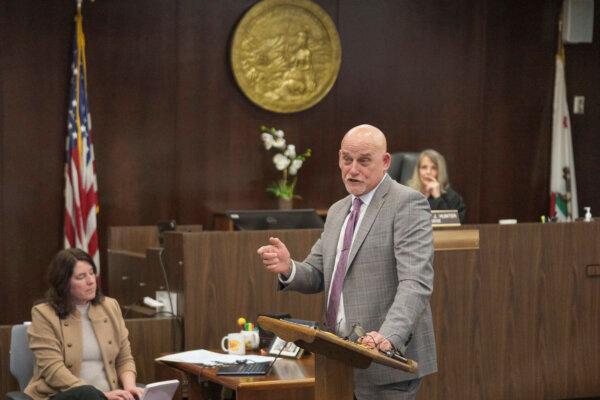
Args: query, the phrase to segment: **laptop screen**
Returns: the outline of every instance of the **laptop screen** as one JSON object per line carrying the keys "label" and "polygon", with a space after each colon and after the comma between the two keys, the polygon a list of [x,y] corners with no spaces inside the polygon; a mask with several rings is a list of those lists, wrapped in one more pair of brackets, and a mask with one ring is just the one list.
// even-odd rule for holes
{"label": "laptop screen", "polygon": [[234,223],[237,230],[264,230],[287,229],[318,229],[323,228],[324,223],[322,218],[318,215],[314,209],[295,209],[291,210],[226,210],[226,214]]}

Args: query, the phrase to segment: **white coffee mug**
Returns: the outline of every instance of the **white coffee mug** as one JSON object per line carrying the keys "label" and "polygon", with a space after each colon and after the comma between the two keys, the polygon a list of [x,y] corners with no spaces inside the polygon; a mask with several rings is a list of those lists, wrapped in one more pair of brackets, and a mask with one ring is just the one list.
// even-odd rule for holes
{"label": "white coffee mug", "polygon": [[259,345],[259,335],[258,331],[253,330],[251,331],[242,331],[240,332],[244,338],[244,342],[246,347],[246,350],[258,349]]}
{"label": "white coffee mug", "polygon": [[228,352],[229,354],[244,355],[246,348],[245,344],[244,337],[241,333],[230,333],[223,337],[221,341],[221,347],[224,352]]}

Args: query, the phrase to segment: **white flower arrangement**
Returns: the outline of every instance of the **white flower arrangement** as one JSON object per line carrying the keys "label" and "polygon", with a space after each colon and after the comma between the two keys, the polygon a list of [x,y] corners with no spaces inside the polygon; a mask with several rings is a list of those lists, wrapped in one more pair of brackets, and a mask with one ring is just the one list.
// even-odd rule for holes
{"label": "white flower arrangement", "polygon": [[[301,197],[294,193],[297,180],[297,175],[305,160],[311,156],[311,148],[298,156],[295,145],[286,143],[284,131],[261,126],[261,136],[265,149],[269,151],[272,149],[279,150],[274,156],[273,161],[275,167],[278,171],[282,171],[282,179],[271,184],[266,191],[273,193],[276,197],[288,200]],[[289,177],[293,177],[290,182]]]}

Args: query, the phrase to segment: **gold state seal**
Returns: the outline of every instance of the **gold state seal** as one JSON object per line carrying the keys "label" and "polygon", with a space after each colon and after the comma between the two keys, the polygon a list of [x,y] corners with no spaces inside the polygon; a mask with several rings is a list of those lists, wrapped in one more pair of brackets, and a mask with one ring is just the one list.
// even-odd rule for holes
{"label": "gold state seal", "polygon": [[274,112],[289,113],[301,111],[313,106],[326,96],[337,78],[341,61],[341,47],[338,33],[332,20],[318,5],[308,0],[263,0],[255,5],[245,14],[235,30],[231,50],[231,59],[233,74],[243,93],[253,102],[261,107]]}

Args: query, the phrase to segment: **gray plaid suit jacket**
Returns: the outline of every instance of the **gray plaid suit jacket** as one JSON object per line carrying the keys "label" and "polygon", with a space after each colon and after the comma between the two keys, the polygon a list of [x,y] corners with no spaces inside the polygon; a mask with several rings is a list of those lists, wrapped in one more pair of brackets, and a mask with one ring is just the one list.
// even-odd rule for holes
{"label": "gray plaid suit jacket", "polygon": [[[367,331],[378,331],[419,365],[417,374],[410,374],[377,364],[365,370],[355,369],[355,380],[365,379],[378,385],[413,379],[437,372],[436,350],[429,299],[433,288],[433,245],[430,210],[427,200],[418,192],[399,184],[387,175],[377,189],[366,211],[351,248],[343,290],[345,316],[349,326],[357,322]],[[336,254],[337,245],[342,226],[351,206],[350,195],[330,206],[323,233],[303,262],[294,261],[296,268],[296,274],[291,282],[282,289],[306,293],[329,292]]]}

